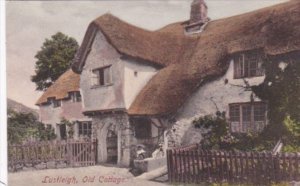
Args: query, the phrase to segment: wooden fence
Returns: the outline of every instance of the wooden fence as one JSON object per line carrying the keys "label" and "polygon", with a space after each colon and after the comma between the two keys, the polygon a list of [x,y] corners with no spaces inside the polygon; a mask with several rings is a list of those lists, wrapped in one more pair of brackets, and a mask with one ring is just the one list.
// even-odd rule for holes
{"label": "wooden fence", "polygon": [[240,183],[245,183],[259,185],[263,184],[264,185],[274,182],[291,181],[300,181],[300,153],[284,153],[272,155],[272,153],[244,152],[236,152],[212,151],[200,150],[196,148],[191,148],[187,150],[182,148],[180,149],[167,150],[168,174],[169,180],[172,182],[194,183],[209,182],[216,182],[220,183],[224,182],[237,184]]}
{"label": "wooden fence", "polygon": [[41,163],[45,163],[50,162],[59,163],[64,162],[68,166],[86,166],[95,165],[96,161],[97,143],[95,139],[90,141],[59,141],[37,142],[33,142],[20,145],[8,145],[8,164],[11,169],[15,170],[17,166],[25,166],[28,164],[34,166]]}

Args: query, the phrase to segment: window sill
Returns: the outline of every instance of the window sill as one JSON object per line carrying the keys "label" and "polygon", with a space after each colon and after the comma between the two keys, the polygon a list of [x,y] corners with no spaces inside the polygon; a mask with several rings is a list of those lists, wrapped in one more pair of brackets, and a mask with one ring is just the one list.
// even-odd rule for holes
{"label": "window sill", "polygon": [[259,75],[255,76],[249,76],[245,77],[247,76],[243,77],[233,77],[234,80],[244,79],[251,78],[256,78],[266,76],[264,75]]}
{"label": "window sill", "polygon": [[103,87],[108,87],[113,86],[113,83],[105,85],[97,85],[91,86],[91,89],[95,89]]}

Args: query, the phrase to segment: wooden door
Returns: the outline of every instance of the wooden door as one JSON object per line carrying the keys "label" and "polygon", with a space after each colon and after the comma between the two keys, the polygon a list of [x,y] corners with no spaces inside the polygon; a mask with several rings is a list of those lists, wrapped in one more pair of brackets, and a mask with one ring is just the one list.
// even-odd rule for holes
{"label": "wooden door", "polygon": [[60,134],[61,140],[66,140],[67,139],[66,126],[65,124],[60,124],[59,130],[60,128]]}
{"label": "wooden door", "polygon": [[117,136],[115,132],[111,130],[109,130],[107,136],[106,140],[107,148],[107,161],[108,163],[112,163],[116,164],[117,162],[118,157],[118,153],[117,146],[118,148],[117,141]]}

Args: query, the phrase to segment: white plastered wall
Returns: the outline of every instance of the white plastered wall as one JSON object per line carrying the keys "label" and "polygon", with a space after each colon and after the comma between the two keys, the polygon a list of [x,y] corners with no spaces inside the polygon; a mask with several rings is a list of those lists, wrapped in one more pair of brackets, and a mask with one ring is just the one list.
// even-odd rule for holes
{"label": "white plastered wall", "polygon": [[137,95],[152,77],[157,73],[157,69],[149,65],[144,65],[146,64],[142,63],[135,62],[131,60],[125,60],[123,61],[124,65],[124,87],[123,92],[126,109],[128,109],[134,100]]}
{"label": "white plastered wall", "polygon": [[246,86],[245,81],[251,86],[258,85],[264,81],[265,76],[249,78],[241,79],[234,79],[233,76],[234,75],[233,60],[232,60],[226,73],[221,77],[204,85],[197,90],[186,102],[179,110],[176,118],[177,122],[173,125],[173,129],[175,129],[175,132],[170,132],[172,140],[176,140],[175,141],[177,145],[182,145],[195,143],[199,142],[202,138],[201,133],[204,133],[200,129],[196,129],[192,126],[192,122],[195,118],[211,114],[212,115],[216,114],[217,111],[226,112],[226,115],[228,118],[229,104],[236,103],[251,102],[251,94],[253,95],[254,101],[260,101],[260,99],[250,90],[245,89]]}

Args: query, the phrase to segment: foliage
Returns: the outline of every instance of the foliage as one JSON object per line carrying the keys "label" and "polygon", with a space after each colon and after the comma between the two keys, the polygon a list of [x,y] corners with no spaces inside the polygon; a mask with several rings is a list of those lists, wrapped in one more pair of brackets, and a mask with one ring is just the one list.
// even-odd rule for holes
{"label": "foliage", "polygon": [[286,152],[300,152],[300,122],[295,120],[296,119],[291,119],[291,117],[287,115],[283,122],[287,132],[286,131],[286,135],[283,138],[284,141],[286,145],[283,147],[283,151]]}
{"label": "foliage", "polygon": [[284,121],[284,124],[291,136],[296,138],[300,139],[300,122],[292,119],[291,118],[290,116],[287,116]]}
{"label": "foliage", "polygon": [[268,58],[264,64],[266,72],[266,77],[263,83],[258,86],[251,87],[256,95],[262,99],[267,101],[269,109],[268,110],[269,126],[262,132],[261,138],[266,141],[273,142],[277,141],[278,139],[282,139],[286,147],[284,147],[285,150],[298,149],[300,148],[300,144],[295,142],[298,137],[299,140],[300,116],[300,63],[296,60],[300,60],[300,55],[296,53],[291,53],[288,57],[284,57]]}
{"label": "foliage", "polygon": [[36,90],[40,90],[45,91],[48,87],[52,85],[54,81],[70,67],[71,61],[73,59],[76,52],[78,48],[78,44],[75,39],[64,34],[59,32],[52,36],[51,35],[51,39],[46,39],[42,46],[40,52],[39,50],[35,56],[37,60],[35,66],[35,75],[31,76],[31,81],[36,84]]}
{"label": "foliage", "polygon": [[233,143],[237,142],[236,141],[235,137],[230,134],[229,129],[229,125],[226,120],[225,116],[225,112],[222,113],[218,112],[216,116],[208,115],[201,117],[198,118],[193,121],[193,125],[197,128],[203,128],[207,130],[207,132],[203,135],[203,139],[201,142],[202,147],[206,149],[227,149],[231,147]]}
{"label": "foliage", "polygon": [[[256,95],[260,97],[263,100],[267,100],[269,107],[268,113],[269,121],[272,127],[268,127],[264,134],[266,137],[266,139],[273,140],[277,140],[285,137],[289,133],[286,129],[286,126],[283,124],[286,117],[289,116],[292,120],[296,120],[299,125],[300,118],[300,63],[296,62],[299,60],[299,54],[290,54],[289,58],[285,57],[269,58],[265,61],[264,65],[266,70],[266,77],[263,83],[258,86],[251,87]],[[288,65],[284,68],[280,68],[280,64],[284,64]]]}
{"label": "foliage", "polygon": [[215,116],[209,115],[197,118],[193,122],[194,127],[199,128],[203,128],[207,130],[207,133],[203,134],[203,139],[201,143],[202,148],[206,149],[221,150],[232,150],[251,151],[255,151],[272,150],[275,144],[273,141],[264,140],[262,136],[255,133],[237,134],[239,133],[231,133],[229,128],[230,124],[227,121],[225,117],[225,111],[221,115],[219,111]]}
{"label": "foliage", "polygon": [[68,138],[72,139],[74,136],[74,131],[75,133],[74,128],[74,124],[76,123],[72,122],[71,122],[64,118],[62,118],[60,124],[62,125],[66,125],[68,128],[67,132],[68,134]]}
{"label": "foliage", "polygon": [[54,129],[49,127],[50,128],[45,128],[45,126],[43,123],[39,122],[37,118],[31,113],[20,113],[10,110],[8,110],[8,119],[7,123],[8,123],[7,127],[8,133],[8,143],[12,144],[15,143],[22,143],[23,141],[30,140],[50,140],[56,138],[55,134],[54,133]]}

